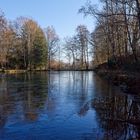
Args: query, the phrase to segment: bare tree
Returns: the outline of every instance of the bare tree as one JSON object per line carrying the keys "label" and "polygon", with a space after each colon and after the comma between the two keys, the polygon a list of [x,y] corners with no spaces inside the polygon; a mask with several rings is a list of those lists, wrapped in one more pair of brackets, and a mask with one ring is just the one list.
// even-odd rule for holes
{"label": "bare tree", "polygon": [[80,25],[76,28],[78,43],[80,44],[78,44],[80,48],[81,54],[81,69],[86,69],[84,68],[88,69],[89,61],[89,55],[88,50],[89,52],[88,44],[89,36],[89,32],[86,26],[82,25]]}
{"label": "bare tree", "polygon": [[48,68],[50,71],[51,67],[51,62],[54,58],[56,54],[59,49],[58,45],[59,39],[58,35],[57,35],[55,30],[54,27],[50,26],[52,27],[48,26],[50,27],[47,27],[47,29],[45,29],[46,38],[47,38],[48,53]]}
{"label": "bare tree", "polygon": [[85,16],[89,15],[97,19],[97,24],[91,40],[90,43],[94,48],[94,55],[95,55],[94,59],[97,58],[96,62],[98,62],[98,64],[106,63],[106,62],[119,65],[129,60],[126,58],[133,56],[133,59],[130,61],[138,62],[139,60],[139,38],[140,34],[139,29],[139,1],[135,0],[131,1],[132,0],[115,0],[117,1],[111,0],[103,0],[101,1],[103,6],[101,10],[96,9],[95,7],[91,2],[87,2],[85,6],[82,7],[79,11],[80,13],[84,13]]}

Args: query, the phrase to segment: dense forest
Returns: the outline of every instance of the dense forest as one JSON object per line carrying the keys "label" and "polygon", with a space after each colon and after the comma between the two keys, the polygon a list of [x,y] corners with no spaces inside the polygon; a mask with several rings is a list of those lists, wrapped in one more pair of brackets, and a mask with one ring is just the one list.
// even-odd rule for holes
{"label": "dense forest", "polygon": [[107,63],[109,67],[114,67],[118,66],[119,67],[124,65],[129,66],[127,65],[133,64],[130,66],[136,66],[135,64],[139,65],[138,64],[138,63],[140,59],[140,43],[139,45],[140,37],[140,1],[138,0],[103,0],[102,2],[102,6],[101,10],[99,10],[93,6],[91,2],[87,2],[87,4],[78,11],[84,13],[85,16],[89,15],[95,17],[97,22],[95,29],[91,34],[91,39],[90,41],[94,47],[94,64],[97,65],[104,64],[102,63]]}
{"label": "dense forest", "polygon": [[50,60],[52,55],[53,55],[52,48],[52,44],[54,49],[54,45],[55,47],[58,39],[57,36],[53,27],[48,27],[44,30],[39,26],[37,22],[32,19],[24,17],[20,17],[18,18],[14,21],[8,21],[5,17],[3,12],[1,12],[0,15],[0,58],[1,68],[12,69],[24,69],[28,70],[37,69],[42,69],[46,70],[48,67],[48,60]]}
{"label": "dense forest", "polygon": [[37,69],[41,70],[60,69],[69,69],[78,70],[76,69],[85,70],[92,69],[106,63],[110,67],[119,67],[119,68],[123,66],[127,68],[133,66],[139,68],[140,52],[140,48],[139,44],[140,40],[140,4],[138,0],[102,0],[101,3],[101,7],[98,8],[89,1],[83,6],[79,9],[79,13],[81,13],[85,16],[92,16],[96,21],[96,25],[94,31],[89,32],[85,25],[78,25],[75,30],[75,34],[71,37],[66,37],[64,41],[60,41],[60,39],[52,25],[44,29],[39,26],[37,22],[30,18],[22,17],[17,18],[15,21],[11,21],[7,20],[3,12],[0,12],[0,65],[1,69],[24,69],[28,70]]}
{"label": "dense forest", "polygon": [[17,18],[15,21],[8,21],[5,17],[3,12],[1,12],[0,15],[0,33],[1,31],[0,37],[1,41],[0,48],[0,60],[1,68],[10,69],[20,69],[31,70],[35,69],[44,70],[56,69],[54,70],[63,69],[89,69],[89,59],[91,52],[90,53],[89,43],[88,38],[89,40],[89,32],[86,26],[84,25],[79,25],[76,29],[76,33],[73,37],[69,37],[65,38],[63,43],[62,44],[53,26],[50,26],[44,29],[43,29],[39,26],[37,22],[30,18],[22,17]]}

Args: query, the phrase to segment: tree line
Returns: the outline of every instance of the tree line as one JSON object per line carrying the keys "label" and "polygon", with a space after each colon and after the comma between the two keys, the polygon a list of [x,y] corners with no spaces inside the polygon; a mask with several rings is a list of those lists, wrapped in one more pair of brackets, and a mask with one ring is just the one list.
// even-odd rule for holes
{"label": "tree line", "polygon": [[78,25],[75,30],[75,34],[71,37],[66,37],[63,43],[60,43],[60,39],[55,30],[52,26],[43,29],[39,26],[37,22],[30,18],[22,17],[17,18],[15,21],[8,21],[5,17],[3,12],[0,12],[0,67],[8,69],[25,69],[29,70],[36,69],[51,70],[49,69],[85,70],[91,69],[100,65],[105,64],[111,67],[119,67],[124,65],[137,64],[139,65],[140,59],[140,0],[100,0],[101,8],[98,8],[89,1],[83,6],[79,9],[79,13],[81,13],[85,16],[92,16],[96,21],[96,25],[94,30],[90,32],[85,25]]}
{"label": "tree line", "polygon": [[30,18],[24,17],[20,17],[18,18],[14,21],[8,21],[5,16],[3,12],[0,12],[0,68],[9,69],[15,69],[36,70],[36,69],[43,70],[48,70],[53,69],[57,70],[59,69],[76,70],[80,69],[84,70],[85,69],[89,69],[91,49],[89,45],[89,38],[90,34],[86,26],[84,25],[78,25],[76,29],[76,34],[72,37],[68,37],[64,39],[64,43],[60,43],[60,39],[55,30],[53,26],[49,26],[46,28],[42,29],[36,21]]}
{"label": "tree line", "polygon": [[97,8],[89,1],[83,6],[81,8],[78,12],[82,13],[86,16],[90,15],[91,16],[97,19],[95,30],[91,33],[91,39],[90,41],[94,49],[93,51],[94,53],[94,65],[98,66],[104,63],[108,63],[108,65],[112,66],[116,65],[120,66],[124,64],[133,63],[134,65],[134,63],[138,64],[140,59],[140,1],[138,0],[101,0],[100,3],[101,1],[102,8]]}
{"label": "tree line", "polygon": [[24,69],[29,70],[38,69],[45,70],[50,69],[51,65],[50,67],[51,62],[56,54],[56,47],[59,40],[59,38],[56,33],[54,28],[51,26],[47,27],[46,29],[42,29],[35,20],[31,19],[32,18],[20,17],[18,18],[14,21],[8,21],[5,16],[3,12],[1,10],[0,15],[0,68],[3,69]]}

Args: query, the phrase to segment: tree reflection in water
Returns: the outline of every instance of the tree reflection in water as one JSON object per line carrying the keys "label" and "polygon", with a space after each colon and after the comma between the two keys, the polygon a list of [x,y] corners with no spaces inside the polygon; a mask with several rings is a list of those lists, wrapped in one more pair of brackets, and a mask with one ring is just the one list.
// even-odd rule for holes
{"label": "tree reflection in water", "polygon": [[[1,87],[0,89],[2,90],[0,96],[0,125],[1,127],[4,126],[4,122],[6,122],[6,118],[11,114],[15,113],[17,115],[20,115],[21,118],[29,120],[36,120],[38,117],[39,112],[37,111],[41,108],[44,107],[44,104],[47,97],[48,86],[47,81],[47,74],[44,78],[44,73],[41,78],[40,76],[42,75],[40,73],[35,76],[34,75],[33,73],[29,73],[25,74],[19,74],[12,76],[11,74],[8,78],[5,74],[5,77],[4,75],[0,82]],[[46,80],[46,84],[44,86],[44,82],[43,79]],[[20,112],[20,114],[18,114],[15,112]],[[40,82],[40,84],[37,83]],[[23,115],[24,113],[24,117]]]}
{"label": "tree reflection in water", "polygon": [[45,72],[29,73],[13,75],[2,75],[0,82],[0,139],[4,138],[7,139],[11,136],[12,140],[19,139],[24,139],[28,138],[35,139],[55,139],[57,138],[61,140],[70,139],[77,140],[82,140],[86,139],[89,140],[98,139],[115,140],[140,139],[140,99],[136,96],[124,95],[123,93],[119,93],[119,91],[108,82],[103,80],[92,72],[76,71],[78,72],[53,72]]}
{"label": "tree reflection in water", "polygon": [[81,109],[79,113],[79,115],[85,115],[88,110],[92,108],[93,109],[95,109],[98,117],[97,117],[101,128],[103,128],[105,132],[103,138],[109,140],[121,140],[136,139],[140,139],[140,98],[136,97],[138,96],[133,97],[125,96],[114,96],[116,97],[96,98],[86,103]]}

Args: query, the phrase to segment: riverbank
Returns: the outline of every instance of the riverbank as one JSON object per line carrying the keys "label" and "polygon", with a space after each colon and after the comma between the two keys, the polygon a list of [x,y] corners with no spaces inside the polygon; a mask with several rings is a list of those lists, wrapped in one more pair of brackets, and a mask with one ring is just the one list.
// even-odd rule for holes
{"label": "riverbank", "polygon": [[95,71],[96,73],[107,80],[110,80],[108,81],[112,82],[113,85],[118,86],[120,87],[123,92],[133,94],[139,94],[140,96],[140,73],[136,71],[132,71],[119,69],[114,69],[100,68],[96,68]]}
{"label": "riverbank", "polygon": [[[130,71],[114,69],[109,69],[105,67],[99,67],[93,70],[99,75],[105,79],[110,81],[110,82],[116,86],[119,86],[123,92],[129,93],[132,94],[139,94],[140,96],[140,74],[139,72],[135,72],[131,71],[130,73]],[[50,71],[48,70],[30,70],[32,71],[26,70],[3,70],[5,71],[0,70],[0,73],[4,73],[2,72],[9,74],[16,74],[30,72],[35,72]],[[93,71],[91,70],[70,70],[73,71]],[[69,70],[51,70],[54,71],[71,71]]]}
{"label": "riverbank", "polygon": [[74,69],[66,69],[52,70],[21,70],[23,69],[17,70],[1,70],[0,68],[0,73],[5,73],[14,74],[19,73],[32,72],[37,72],[48,71],[46,72],[51,71],[93,71],[93,69],[84,70],[78,69],[72,70]]}
{"label": "riverbank", "polygon": [[24,73],[28,71],[26,70],[4,70],[0,69],[0,73],[7,73],[11,74],[20,73]]}

